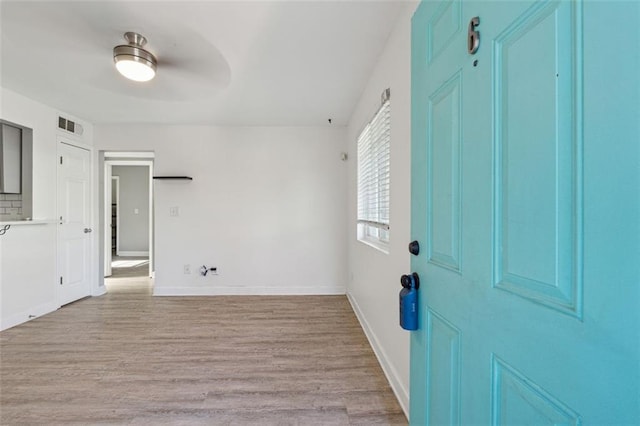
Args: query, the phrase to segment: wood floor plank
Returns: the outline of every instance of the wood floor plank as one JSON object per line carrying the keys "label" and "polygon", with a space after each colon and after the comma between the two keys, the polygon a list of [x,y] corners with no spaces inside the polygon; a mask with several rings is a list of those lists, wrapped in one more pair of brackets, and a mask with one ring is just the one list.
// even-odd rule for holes
{"label": "wood floor plank", "polygon": [[73,303],[53,313],[0,333],[0,425],[24,424],[239,425],[368,425],[373,424],[406,425],[407,422],[345,296],[273,296],[151,297],[147,280],[128,278],[122,281],[112,280],[107,295]]}

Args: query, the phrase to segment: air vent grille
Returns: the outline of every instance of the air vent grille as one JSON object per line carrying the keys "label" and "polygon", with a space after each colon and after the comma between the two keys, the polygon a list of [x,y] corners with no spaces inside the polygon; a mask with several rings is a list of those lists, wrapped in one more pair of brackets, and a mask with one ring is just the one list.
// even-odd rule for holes
{"label": "air vent grille", "polygon": [[83,129],[81,125],[76,123],[73,121],[65,118],[61,116],[59,116],[58,123],[58,128],[78,135],[82,135],[83,133]]}

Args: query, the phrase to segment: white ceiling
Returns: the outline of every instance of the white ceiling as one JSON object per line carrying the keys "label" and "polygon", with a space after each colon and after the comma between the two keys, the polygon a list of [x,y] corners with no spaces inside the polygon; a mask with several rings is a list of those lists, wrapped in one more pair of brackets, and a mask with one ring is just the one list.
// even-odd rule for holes
{"label": "white ceiling", "polygon": [[[232,125],[275,125],[302,126],[327,124],[328,117],[337,125],[346,124],[404,3],[400,0],[374,1],[156,1],[46,1],[36,2],[3,0],[0,4],[1,40],[1,86],[94,123],[178,123]],[[124,43],[123,34],[127,31],[138,31],[149,40],[146,48],[157,56],[159,63],[156,78],[149,83],[134,83],[120,76],[113,65],[112,48]]]}

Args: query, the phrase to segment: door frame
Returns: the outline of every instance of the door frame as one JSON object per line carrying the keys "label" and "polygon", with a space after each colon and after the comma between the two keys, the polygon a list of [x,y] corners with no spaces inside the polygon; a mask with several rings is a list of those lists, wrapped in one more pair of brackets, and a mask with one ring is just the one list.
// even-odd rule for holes
{"label": "door frame", "polygon": [[[113,187],[115,184],[116,216],[116,254],[119,250],[119,243],[120,235],[119,222],[120,218],[119,211],[119,176],[111,176],[111,179],[105,179],[105,184],[106,188],[105,193],[105,209],[109,209],[113,203],[113,199],[112,195],[113,191]],[[105,213],[105,248],[104,271],[105,278],[112,275],[111,265],[112,261],[112,254],[113,248],[111,242],[113,237],[112,226],[107,226],[107,220],[110,224],[113,218],[112,213],[111,209],[108,217]]]}
{"label": "door frame", "polygon": [[[151,159],[147,160],[120,160],[104,159],[104,209],[103,213],[104,217],[104,228],[102,232],[104,236],[104,272],[105,277],[111,275],[111,263],[112,259],[111,250],[111,234],[109,226],[111,214],[111,203],[106,201],[111,200],[111,187],[113,175],[112,172],[113,166],[133,166],[148,167],[149,189],[148,205],[149,210],[149,276],[152,277],[154,272],[154,234],[153,207],[154,203],[153,192],[153,162]],[[116,235],[117,252],[119,252],[119,231],[120,225],[119,214],[117,214],[117,237]],[[119,184],[117,195],[119,199]]]}
{"label": "door frame", "polygon": [[[60,182],[60,172],[57,166],[61,152],[61,144],[88,151],[90,156],[89,167],[89,183],[88,181],[90,203],[88,216],[89,220],[88,227],[95,230],[94,221],[94,172],[94,159],[93,146],[80,141],[65,137],[64,135],[57,135],[56,140],[56,198],[55,202],[56,208],[56,221],[57,225],[56,236],[56,278],[62,276],[61,263],[62,243],[61,238],[60,203],[59,204]],[[95,277],[95,260],[93,252],[90,257],[88,276],[89,277],[88,292],[87,296],[92,296],[97,285]],[[59,285],[56,285],[55,302],[58,307],[61,307],[61,290]],[[89,247],[94,247],[95,241],[94,232],[89,235]]]}
{"label": "door frame", "polygon": [[[112,191],[115,183],[115,188],[116,218],[116,246],[115,248],[117,256],[120,251],[120,191],[120,177],[111,175],[111,179]],[[111,269],[111,265],[109,265],[109,270]],[[113,197],[112,200],[113,203]]]}

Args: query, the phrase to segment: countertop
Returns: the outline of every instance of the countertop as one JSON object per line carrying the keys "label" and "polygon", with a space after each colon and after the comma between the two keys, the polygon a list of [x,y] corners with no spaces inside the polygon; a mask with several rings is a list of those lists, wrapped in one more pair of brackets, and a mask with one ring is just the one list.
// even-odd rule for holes
{"label": "countertop", "polygon": [[4,221],[0,221],[0,226],[10,225],[11,226],[37,225],[50,224],[56,223],[56,220],[48,219],[35,219],[31,220],[22,220]]}

